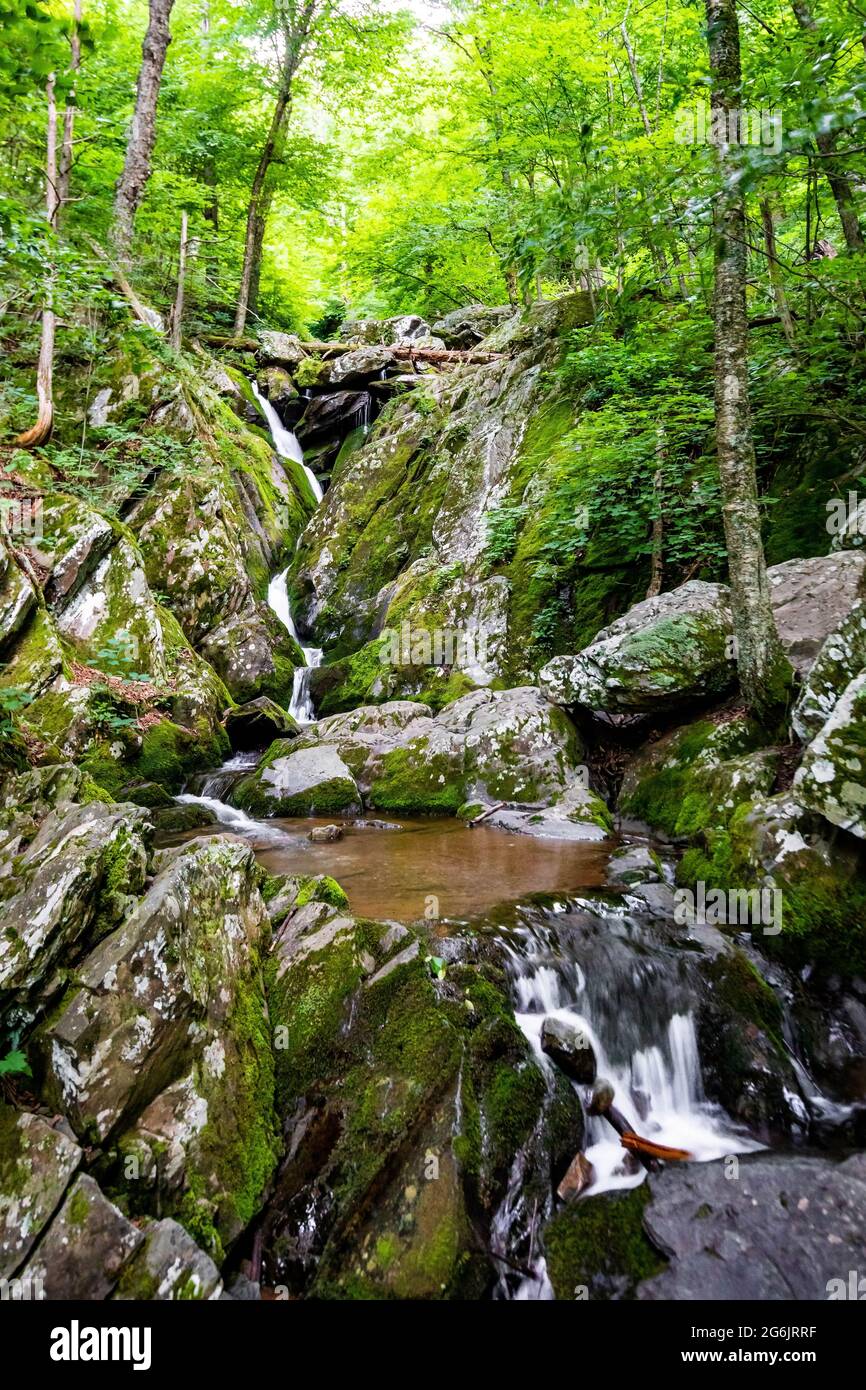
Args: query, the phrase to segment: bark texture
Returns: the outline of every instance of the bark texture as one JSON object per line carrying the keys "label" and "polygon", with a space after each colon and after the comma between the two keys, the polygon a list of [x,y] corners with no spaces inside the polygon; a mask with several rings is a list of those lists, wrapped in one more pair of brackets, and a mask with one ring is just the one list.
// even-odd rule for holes
{"label": "bark texture", "polygon": [[148,25],[143,44],[133,117],[128,139],[124,166],[115,195],[113,234],[115,248],[121,261],[129,262],[135,218],[147,185],[156,134],[156,108],[167,49],[171,39],[169,23],[174,0],[150,0]]}
{"label": "bark texture", "polygon": [[[41,319],[40,349],[37,368],[37,419],[34,425],[14,441],[19,447],[34,448],[46,442],[52,432],[54,414],[53,399],[53,367],[56,321],[54,309],[54,265],[48,270],[44,292]],[[55,91],[55,76],[52,72],[48,79],[46,89],[47,105],[46,158],[46,220],[52,232],[56,229],[60,204],[58,190],[58,154],[57,150],[58,124]]]}

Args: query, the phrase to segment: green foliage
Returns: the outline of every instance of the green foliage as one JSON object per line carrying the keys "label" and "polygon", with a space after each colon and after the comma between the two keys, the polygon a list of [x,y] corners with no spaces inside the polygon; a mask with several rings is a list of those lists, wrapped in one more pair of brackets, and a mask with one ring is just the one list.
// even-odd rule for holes
{"label": "green foliage", "polygon": [[5,1057],[0,1058],[0,1076],[31,1076],[32,1072],[25,1055],[22,1051],[16,1049],[8,1052]]}

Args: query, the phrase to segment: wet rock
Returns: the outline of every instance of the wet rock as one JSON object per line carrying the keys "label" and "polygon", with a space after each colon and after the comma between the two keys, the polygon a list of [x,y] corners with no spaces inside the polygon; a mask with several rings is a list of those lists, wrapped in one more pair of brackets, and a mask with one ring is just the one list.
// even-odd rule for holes
{"label": "wet rock", "polygon": [[633,1297],[635,1286],[661,1268],[662,1260],[643,1230],[643,1216],[647,1195],[645,1186],[625,1192],[605,1192],[580,1201],[568,1202],[545,1227],[542,1236],[548,1271],[556,1299],[564,1301],[615,1300]]}
{"label": "wet rock", "polygon": [[38,1282],[46,1299],[102,1300],[110,1297],[124,1267],[144,1240],[143,1234],[104,1195],[92,1177],[82,1175],[77,1178],[61,1208],[19,1276]]}
{"label": "wet rock", "polygon": [[571,1163],[564,1177],[557,1188],[557,1196],[566,1201],[572,1200],[577,1197],[595,1181],[595,1171],[592,1164],[583,1153],[577,1153]]}
{"label": "wet rock", "polygon": [[67,1188],[81,1161],[83,1151],[76,1143],[41,1117],[0,1104],[0,1279],[11,1279],[27,1257],[60,1204]]}
{"label": "wet rock", "polygon": [[613,1103],[615,1094],[613,1085],[605,1079],[599,1078],[594,1084],[587,1109],[589,1114],[595,1116],[601,1115],[607,1112]]}
{"label": "wet rock", "polygon": [[213,1261],[196,1243],[183,1227],[173,1220],[164,1218],[145,1227],[143,1243],[123,1269],[113,1296],[114,1300],[197,1301],[219,1298],[223,1288],[220,1273]]}
{"label": "wet rock", "polygon": [[839,699],[821,730],[807,747],[794,779],[794,793],[807,809],[818,813],[831,824],[862,838],[866,838],[866,671],[852,680]]}
{"label": "wet rock", "polygon": [[233,751],[245,751],[268,747],[275,739],[292,737],[301,732],[294,719],[272,700],[264,695],[229,710],[225,715],[224,723]]}
{"label": "wet rock", "polygon": [[195,829],[205,828],[217,824],[218,819],[215,813],[207,807],[194,804],[175,804],[168,807],[156,809],[153,813],[153,823],[160,834],[175,834]]}
{"label": "wet rock", "polygon": [[597,1064],[593,1046],[587,1034],[581,1029],[565,1021],[550,1016],[543,1021],[541,1032],[541,1048],[573,1080],[584,1085],[590,1085],[595,1081]]}
{"label": "wet rock", "polygon": [[296,434],[305,451],[325,441],[343,436],[359,423],[370,406],[370,397],[366,391],[343,389],[324,395],[314,396],[309,402],[303,415],[296,428]]}
{"label": "wet rock", "polygon": [[339,840],[343,837],[343,830],[341,826],[335,825],[313,827],[308,833],[308,839],[315,843],[332,843]]}
{"label": "wet rock", "polygon": [[606,874],[608,883],[629,885],[640,884],[658,884],[662,878],[658,858],[647,847],[634,845],[616,851],[609,860]]}
{"label": "wet rock", "polygon": [[283,367],[269,366],[260,371],[257,376],[256,383],[261,394],[278,409],[282,409],[299,401],[299,392],[288,372]]}
{"label": "wet rock", "polygon": [[690,1166],[674,1165],[649,1180],[651,1199],[645,1213],[645,1227],[652,1241],[672,1261],[667,1269],[638,1286],[637,1297],[643,1300],[688,1300],[822,1301],[853,1297],[848,1286],[849,1271],[863,1269],[866,1253],[862,1216],[866,1195],[866,1155],[859,1154],[840,1164],[823,1158],[787,1155],[739,1158],[737,1175],[731,1177],[730,1160]]}
{"label": "wet rock", "polygon": [[134,782],[121,787],[118,796],[118,800],[151,809],[162,809],[176,806],[174,800],[165,787],[153,782]]}

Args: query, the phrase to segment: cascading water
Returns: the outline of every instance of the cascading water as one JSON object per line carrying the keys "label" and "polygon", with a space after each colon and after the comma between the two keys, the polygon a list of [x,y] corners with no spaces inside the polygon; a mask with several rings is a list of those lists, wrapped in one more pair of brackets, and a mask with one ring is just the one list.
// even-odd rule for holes
{"label": "cascading water", "polygon": [[[547,1017],[563,1020],[584,1032],[595,1054],[598,1075],[613,1084],[616,1105],[632,1129],[657,1143],[688,1150],[697,1162],[761,1148],[761,1144],[736,1129],[721,1109],[705,1100],[691,1000],[695,996],[688,982],[688,962],[666,950],[659,940],[650,940],[645,925],[614,909],[599,915],[600,904],[571,904],[566,911],[533,912],[531,923],[514,929],[503,940],[516,1019],[551,1087],[556,1074],[555,1064],[541,1049],[542,1024]],[[543,1257],[537,1250],[537,1233],[554,1208],[552,1191],[544,1210],[527,1211],[523,1193],[530,1144],[515,1159],[506,1195],[492,1225],[491,1248],[512,1257],[528,1271],[519,1280],[505,1267],[496,1296],[513,1299],[543,1299],[552,1297]],[[606,1119],[587,1116],[583,1152],[594,1168],[594,1181],[581,1200],[591,1200],[602,1192],[640,1185],[646,1171],[632,1162]]]}
{"label": "cascading water", "polygon": [[287,569],[270,581],[267,597],[268,604],[300,646],[305,660],[305,667],[295,669],[289,713],[300,724],[310,724],[316,719],[310,691],[311,671],[321,664],[323,653],[321,649],[301,645],[291,611],[287,589]]}
{"label": "cascading water", "polygon": [[[300,724],[314,723],[315,713],[310,692],[311,671],[321,663],[323,653],[319,648],[302,646],[291,612],[287,588],[288,568],[271,580],[267,595],[268,604],[302,649],[306,666],[295,670],[292,697],[288,712]],[[270,430],[277,453],[298,463],[303,468],[318,504],[323,498],[323,491],[314,474],[304,463],[303,452],[296,436],[284,427],[274,407],[259,391],[256,382],[251,381],[252,390]]]}
{"label": "cascading water", "polygon": [[255,381],[250,382],[252,392],[269,427],[276,452],[282,457],[290,459],[302,467],[315,497],[317,504],[323,500],[323,491],[313,472],[305,463],[302,449],[296,435],[284,426],[275,408],[260,392]]}

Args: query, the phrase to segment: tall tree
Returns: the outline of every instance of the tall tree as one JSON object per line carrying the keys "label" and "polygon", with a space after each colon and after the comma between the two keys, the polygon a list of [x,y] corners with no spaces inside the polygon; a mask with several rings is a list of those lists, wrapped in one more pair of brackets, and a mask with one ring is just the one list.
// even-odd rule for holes
{"label": "tall tree", "polygon": [[787,707],[792,673],[780,643],[772,611],[762,538],[749,400],[746,290],[747,258],[743,170],[737,156],[742,94],[739,24],[735,0],[706,0],[706,7],[714,128],[727,134],[717,142],[721,183],[714,214],[714,315],[716,444],[740,684],[748,707],[767,728],[777,726]]}
{"label": "tall tree", "polygon": [[50,73],[46,85],[47,112],[45,183],[45,215],[49,230],[49,255],[41,314],[40,347],[37,368],[37,394],[38,410],[36,423],[14,441],[21,447],[34,448],[46,442],[51,434],[54,416],[53,395],[53,372],[56,320],[54,305],[55,274],[53,241],[60,207],[58,188],[58,128],[55,73]]}
{"label": "tall tree", "polygon": [[142,59],[138,76],[135,106],[127,144],[124,167],[116,188],[112,237],[121,262],[129,262],[135,218],[147,185],[156,135],[156,108],[167,50],[171,37],[169,23],[174,0],[149,0],[149,20],[142,48]]}
{"label": "tall tree", "polygon": [[278,89],[269,127],[253,178],[248,205],[243,262],[234,323],[234,333],[237,338],[243,335],[253,292],[257,290],[266,217],[270,199],[267,183],[269,171],[281,148],[292,104],[294,80],[309,41],[314,20],[324,7],[323,0],[279,0],[278,19],[282,48]]}

